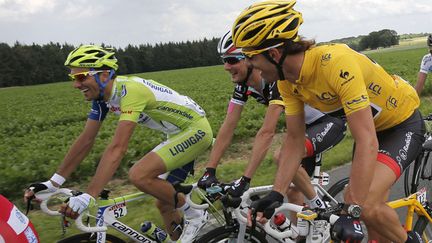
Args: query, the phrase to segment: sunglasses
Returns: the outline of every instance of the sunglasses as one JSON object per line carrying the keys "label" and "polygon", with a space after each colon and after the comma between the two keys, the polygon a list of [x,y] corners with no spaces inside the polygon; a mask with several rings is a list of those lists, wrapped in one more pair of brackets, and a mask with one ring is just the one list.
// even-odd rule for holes
{"label": "sunglasses", "polygon": [[69,74],[71,81],[77,81],[82,82],[89,76],[93,76],[98,73],[104,72],[103,70],[100,70],[96,71],[87,71],[73,74]]}
{"label": "sunglasses", "polygon": [[244,56],[232,56],[228,57],[223,57],[222,60],[224,64],[227,63],[231,65],[237,64],[239,62],[245,58]]}

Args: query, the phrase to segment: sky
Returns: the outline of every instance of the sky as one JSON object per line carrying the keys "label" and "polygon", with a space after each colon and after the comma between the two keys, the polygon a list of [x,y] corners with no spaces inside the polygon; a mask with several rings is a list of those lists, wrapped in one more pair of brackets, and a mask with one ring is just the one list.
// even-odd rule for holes
{"label": "sky", "polygon": [[[24,44],[43,44],[51,42],[67,43],[75,45],[92,43],[97,44],[103,43],[117,47],[124,47],[130,44],[135,45],[200,40],[204,38],[220,37],[231,28],[231,24],[242,10],[257,1],[247,0],[0,0],[0,41],[11,45],[17,41]],[[396,30],[398,34],[411,33],[432,32],[432,7],[431,0],[298,0],[294,8],[303,14],[304,22],[300,29],[299,34],[307,38],[313,38],[319,42],[352,36],[365,35],[373,31],[384,29]]]}

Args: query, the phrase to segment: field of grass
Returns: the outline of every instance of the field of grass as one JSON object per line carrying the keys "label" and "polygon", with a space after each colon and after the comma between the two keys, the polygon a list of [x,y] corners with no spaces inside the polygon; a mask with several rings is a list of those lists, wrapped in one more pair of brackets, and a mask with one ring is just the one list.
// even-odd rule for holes
{"label": "field of grass", "polygon": [[[0,118],[0,193],[11,198],[16,198],[15,202],[22,206],[19,201],[23,189],[31,182],[45,180],[51,176],[76,136],[80,133],[90,107],[89,103],[83,101],[82,93],[72,89],[70,81],[61,83],[0,89],[0,102],[5,109]],[[233,86],[228,76],[221,66],[207,67],[137,74],[142,77],[155,80],[191,97],[206,110],[215,135],[224,119],[227,104],[231,96]],[[227,181],[240,177],[249,157],[254,135],[260,127],[264,113],[264,107],[252,100],[246,105],[242,119],[236,131],[234,143],[218,168],[218,178]],[[149,130],[137,128],[133,137],[127,154],[122,163],[121,168],[116,174],[115,179],[107,187],[113,191],[113,197],[129,191],[133,188],[125,181],[128,168],[139,158],[164,139],[163,135]],[[425,47],[417,48],[384,50],[367,54],[391,73],[396,73],[412,83],[416,80],[420,60],[426,52]],[[117,116],[109,116],[105,123],[92,152],[67,182],[66,186],[84,190],[89,177],[93,174],[104,148],[109,142],[115,128]],[[42,242],[52,242],[61,236],[59,219],[46,216],[38,212],[32,212],[30,217],[41,234]],[[133,204],[140,206],[128,208],[129,214],[125,220],[128,224],[138,226],[145,219],[161,224],[150,198]],[[324,169],[326,170],[350,161],[352,141],[349,133],[343,141],[324,156]],[[255,185],[272,183],[275,166],[269,154],[251,183]],[[196,180],[202,173],[208,154],[204,154],[199,158],[195,177],[190,180]],[[423,98],[421,108],[422,113],[428,113],[432,111],[430,98]],[[279,133],[283,130],[283,120],[281,117],[278,128]],[[430,95],[431,88],[429,83],[426,88]],[[142,215],[143,208],[145,208],[146,214]],[[76,232],[73,228],[68,234]]]}

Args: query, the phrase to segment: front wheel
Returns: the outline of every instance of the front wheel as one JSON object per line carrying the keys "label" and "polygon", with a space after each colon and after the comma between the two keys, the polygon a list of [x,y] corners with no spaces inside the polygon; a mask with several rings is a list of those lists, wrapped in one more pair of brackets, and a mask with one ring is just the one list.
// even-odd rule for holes
{"label": "front wheel", "polygon": [[[349,178],[347,177],[348,178],[344,178],[338,181],[327,190],[328,193],[338,202],[344,202],[344,191],[349,182]],[[332,200],[326,196],[324,196],[323,199],[324,201],[331,202]]]}
{"label": "front wheel", "polygon": [[432,225],[429,221],[425,216],[420,216],[417,221],[414,227],[414,231],[420,234],[421,235],[424,242],[431,242],[432,240]]}
{"label": "front wheel", "polygon": [[[67,238],[61,240],[56,243],[96,243],[96,236],[97,234],[86,233],[82,233],[80,234],[74,235]],[[106,234],[106,243],[126,243],[125,241],[115,236],[110,234]]]}
{"label": "front wheel", "polygon": [[[222,226],[208,232],[194,242],[199,243],[217,243],[215,242],[222,243],[231,243],[237,242],[238,233],[239,227],[230,227]],[[255,230],[252,234],[249,228],[247,228],[244,241],[242,242],[263,243],[267,243],[264,233]]]}

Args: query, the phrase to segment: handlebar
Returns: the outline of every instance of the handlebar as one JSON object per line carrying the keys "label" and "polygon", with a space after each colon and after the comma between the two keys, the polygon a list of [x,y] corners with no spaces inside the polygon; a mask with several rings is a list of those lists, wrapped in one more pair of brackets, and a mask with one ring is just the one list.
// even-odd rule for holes
{"label": "handlebar", "polygon": [[196,203],[192,201],[191,197],[192,193],[197,187],[197,183],[195,183],[191,185],[192,187],[192,189],[190,193],[186,194],[186,198],[185,196],[186,201],[190,207],[191,206],[193,208],[203,210],[207,209],[209,206],[209,204],[208,203],[200,204],[196,204]]}
{"label": "handlebar", "polygon": [[62,216],[62,214],[60,212],[51,210],[48,208],[47,203],[50,198],[57,195],[61,195],[72,196],[72,190],[65,188],[61,188],[56,191],[57,192],[51,193],[43,193],[42,195],[38,195],[38,199],[42,200],[40,204],[40,207],[43,212],[51,216]]}
{"label": "handlebar", "polygon": [[[66,188],[62,188],[55,191],[57,192],[51,193],[45,193],[42,195],[38,195],[38,199],[42,200],[40,204],[40,207],[43,212],[51,216],[63,216],[63,214],[57,211],[52,210],[48,208],[47,204],[48,200],[54,196],[59,195],[73,196],[72,191],[72,190]],[[85,213],[81,213],[75,220],[76,227],[80,230],[84,232],[91,233],[106,231],[107,231],[107,227],[105,226],[94,226],[96,227],[89,226],[85,226],[82,219]]]}

